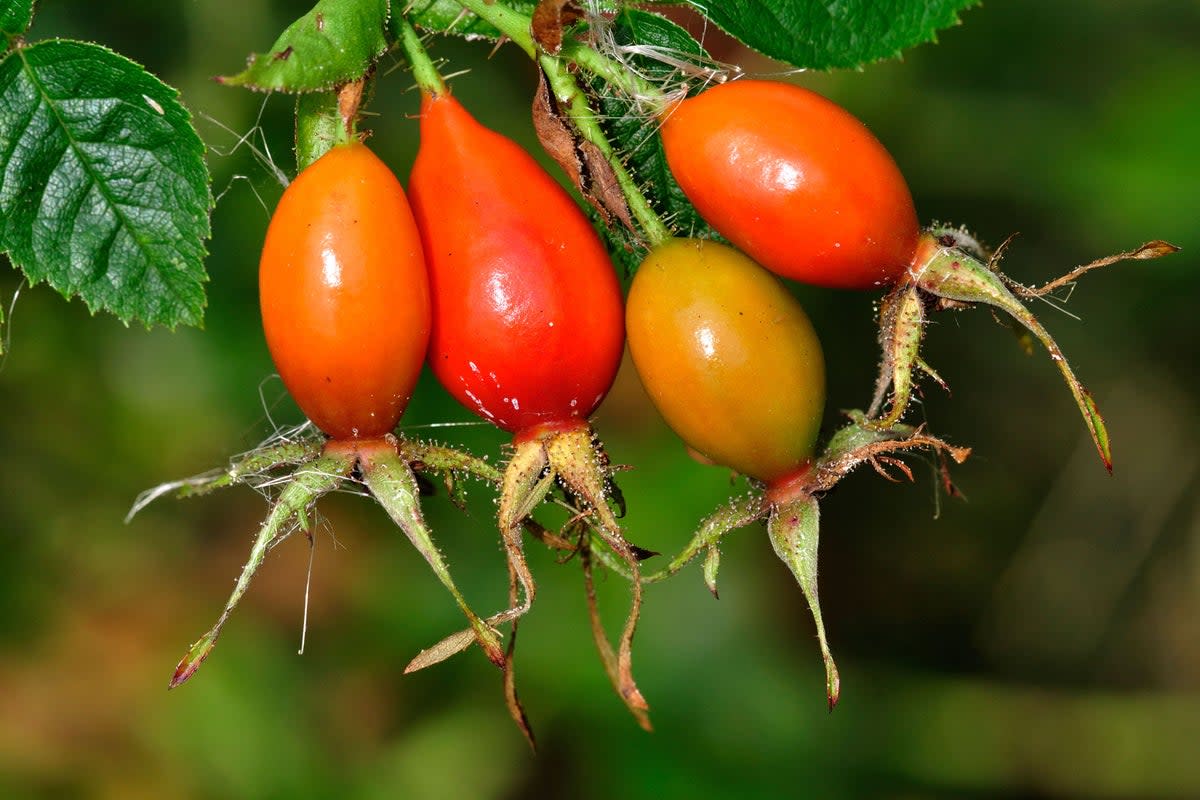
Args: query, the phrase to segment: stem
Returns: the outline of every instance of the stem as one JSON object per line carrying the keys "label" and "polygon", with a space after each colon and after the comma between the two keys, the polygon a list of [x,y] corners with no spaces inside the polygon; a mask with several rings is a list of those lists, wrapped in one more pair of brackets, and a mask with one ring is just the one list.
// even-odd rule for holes
{"label": "stem", "polygon": [[529,17],[495,0],[456,0],[460,6],[492,25],[523,50],[531,59],[536,57],[536,50],[530,29],[531,21]]}
{"label": "stem", "polygon": [[421,41],[420,37],[407,18],[401,15],[397,20],[400,46],[410,64],[413,76],[423,93],[433,96],[447,93],[447,88],[445,83]]}
{"label": "stem", "polygon": [[340,95],[338,91],[302,93],[297,97],[294,146],[298,172],[302,171],[338,144],[344,144],[350,141],[340,107]]}
{"label": "stem", "polygon": [[612,147],[574,76],[565,67],[562,60],[548,55],[541,55],[539,62],[556,97],[565,107],[569,115],[584,138],[599,150],[611,167],[633,216],[652,247],[672,238],[672,232],[654,210]]}
{"label": "stem", "polygon": [[[670,100],[661,89],[632,72],[622,63],[606,56],[589,46],[576,41],[563,41],[560,56],[603,79],[627,94],[664,110],[670,105]],[[531,32],[531,18],[505,5],[499,0],[456,0],[460,6],[492,25],[521,48],[533,59],[537,55]]]}
{"label": "stem", "polygon": [[644,79],[621,63],[604,55],[593,48],[580,42],[568,40],[563,42],[559,56],[601,78],[622,92],[656,109],[656,115],[671,106],[671,98],[656,85]]}

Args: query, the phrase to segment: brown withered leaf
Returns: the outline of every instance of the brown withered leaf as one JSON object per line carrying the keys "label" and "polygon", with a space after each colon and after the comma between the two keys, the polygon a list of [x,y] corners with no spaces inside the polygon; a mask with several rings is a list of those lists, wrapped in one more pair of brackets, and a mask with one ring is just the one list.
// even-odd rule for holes
{"label": "brown withered leaf", "polygon": [[612,226],[614,217],[630,230],[637,231],[614,170],[602,151],[595,145],[583,138],[567,117],[563,115],[543,73],[539,69],[539,82],[532,106],[533,125],[542,147],[560,166],[567,174],[571,182],[601,217],[607,226]]}
{"label": "brown withered leaf", "polygon": [[585,141],[580,146],[585,174],[590,177],[590,183],[585,196],[605,220],[606,224],[611,225],[611,218],[615,217],[630,230],[636,232],[636,228],[615,172],[607,159],[597,146]]}
{"label": "brown withered leaf", "polygon": [[543,72],[539,68],[539,82],[532,105],[532,120],[536,134],[543,148],[565,171],[573,184],[583,193],[581,172],[582,168],[576,145],[575,137],[570,127],[559,115],[547,81]]}
{"label": "brown withered leaf", "polygon": [[564,29],[583,18],[583,10],[577,0],[540,0],[532,15],[531,22],[531,33],[536,44],[545,52],[556,55],[561,51]]}
{"label": "brown withered leaf", "polygon": [[[516,686],[514,657],[517,637],[519,619],[514,619],[503,667],[504,676],[503,683],[506,705],[513,720],[524,736],[532,751],[536,753],[537,749],[535,736],[523,705],[520,701]],[[510,564],[509,573],[509,607],[518,607],[523,583]]]}

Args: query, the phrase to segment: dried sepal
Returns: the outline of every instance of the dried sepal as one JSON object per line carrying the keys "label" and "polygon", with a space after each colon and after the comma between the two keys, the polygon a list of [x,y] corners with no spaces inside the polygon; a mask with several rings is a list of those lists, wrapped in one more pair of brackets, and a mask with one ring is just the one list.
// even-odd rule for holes
{"label": "dried sepal", "polygon": [[[939,458],[948,458],[959,464],[963,463],[970,454],[970,448],[954,446],[927,432],[923,426],[917,427],[897,424],[885,429],[878,428],[860,411],[846,412],[851,420],[834,435],[822,456],[816,462],[806,484],[807,491],[814,493],[828,491],[860,464],[869,463],[878,471],[883,471],[883,465],[901,466],[906,478],[913,480],[911,470],[892,455],[907,451],[923,449],[935,454]],[[948,472],[943,471],[943,481],[949,483]]]}
{"label": "dried sepal", "polygon": [[565,107],[554,94],[544,71],[539,68],[539,83],[532,106],[532,115],[535,132],[543,148],[562,168],[572,183],[609,227],[617,220],[630,231],[637,231],[628,203],[615,170],[603,150],[580,131],[569,107]]}
{"label": "dried sepal", "polygon": [[592,533],[622,560],[631,576],[631,605],[618,644],[615,673],[611,673],[617,692],[638,721],[645,727],[644,714],[648,706],[632,675],[632,644],[640,614],[643,593],[639,554],[626,540],[609,504],[605,486],[609,483],[608,459],[588,428],[560,430],[545,441],[550,469],[581,504],[581,521],[588,520]]}
{"label": "dried sepal", "polygon": [[1049,333],[1013,293],[990,263],[984,264],[949,241],[925,234],[919,243],[910,280],[911,287],[927,295],[952,301],[988,305],[1003,311],[1023,326],[1042,343],[1059,369],[1075,399],[1105,467],[1111,472],[1112,464],[1111,449],[1106,426],[1093,398],[1076,377],[1063,353]]}
{"label": "dried sepal", "polygon": [[[586,423],[548,426],[518,435],[502,483],[498,520],[518,581],[526,588],[526,609],[532,598],[533,581],[524,563],[521,531],[530,530],[537,538],[571,555],[588,553],[588,572],[593,554],[630,580],[632,593],[630,609],[615,652],[606,640],[600,656],[612,653],[613,663],[607,670],[620,697],[640,723],[648,706],[632,675],[632,644],[640,612],[643,593],[639,562],[651,552],[633,546],[625,539],[612,507],[612,468],[600,442]],[[566,535],[554,534],[529,517],[556,484],[564,490],[569,502],[565,504],[574,514],[565,526]],[[592,548],[593,536],[602,547]]]}
{"label": "dried sepal", "polygon": [[[512,621],[512,627],[505,653],[504,676],[503,683],[506,705],[512,719],[524,736],[532,751],[537,752],[536,739],[523,705],[520,700],[516,685],[515,672],[515,653],[519,624],[519,617]],[[520,580],[510,564],[509,575],[509,607],[517,606],[519,600]]]}
{"label": "dried sepal", "polygon": [[[903,419],[914,390],[914,371],[919,369],[945,388],[947,383],[921,358],[920,351],[928,311],[953,309],[982,304],[1006,315],[1022,331],[1021,340],[1028,351],[1031,336],[1041,342],[1062,374],[1074,398],[1105,467],[1111,472],[1112,464],[1111,447],[1106,426],[1093,397],[1078,380],[1057,343],[1019,298],[1039,297],[1067,285],[1089,271],[1124,260],[1157,258],[1177,251],[1178,247],[1162,241],[1149,242],[1138,248],[1088,263],[1038,288],[1027,288],[1009,279],[998,270],[998,263],[1012,237],[991,255],[964,230],[936,226],[921,237],[909,276],[888,294],[881,303],[879,340],[882,354],[874,398],[868,411],[868,426],[887,430]],[[890,407],[883,413],[884,402],[890,399]]]}
{"label": "dried sepal", "polygon": [[1009,284],[1019,296],[1027,298],[1042,297],[1073,282],[1089,271],[1126,260],[1147,260],[1159,258],[1180,251],[1179,247],[1163,240],[1154,240],[1143,244],[1137,248],[1101,258],[1078,267],[1065,274],[1038,287],[1033,288],[1013,283]]}

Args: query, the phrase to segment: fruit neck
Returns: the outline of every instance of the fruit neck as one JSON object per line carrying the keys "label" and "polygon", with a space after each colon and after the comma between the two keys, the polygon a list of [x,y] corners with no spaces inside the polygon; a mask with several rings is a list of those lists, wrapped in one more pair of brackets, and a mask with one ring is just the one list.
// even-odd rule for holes
{"label": "fruit neck", "polygon": [[936,238],[928,232],[924,232],[919,236],[917,245],[913,254],[910,270],[910,276],[913,281],[918,281],[923,273],[942,248]]}
{"label": "fruit neck", "polygon": [[590,426],[587,421],[579,418],[569,418],[569,419],[540,422],[536,424],[519,430],[514,434],[513,441],[514,445],[519,445],[532,441],[544,441],[560,434],[581,431],[590,431]]}
{"label": "fruit neck", "polygon": [[323,453],[327,455],[338,456],[345,455],[364,456],[387,451],[396,452],[398,447],[398,441],[391,433],[384,436],[358,439],[331,439],[324,444]]}
{"label": "fruit neck", "polygon": [[784,505],[797,499],[811,495],[812,473],[813,461],[807,460],[796,469],[780,477],[768,482],[764,498],[765,502],[772,507]]}
{"label": "fruit neck", "polygon": [[977,245],[973,239],[962,243],[951,233],[935,229],[922,232],[918,240],[909,270],[909,278],[911,283],[922,287],[922,281],[931,277],[926,273],[941,271],[955,272],[964,265],[972,271],[979,270],[990,271],[981,254],[972,252]]}

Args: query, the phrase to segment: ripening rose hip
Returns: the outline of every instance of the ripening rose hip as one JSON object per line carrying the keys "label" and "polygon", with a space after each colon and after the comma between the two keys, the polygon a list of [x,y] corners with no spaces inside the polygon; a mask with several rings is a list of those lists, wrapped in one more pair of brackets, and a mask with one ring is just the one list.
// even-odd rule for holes
{"label": "ripening rose hip", "polygon": [[818,286],[853,289],[885,288],[901,279],[912,264],[920,227],[908,186],[890,154],[860,121],[837,104],[798,86],[772,81],[739,80],[711,88],[674,106],[663,119],[662,137],[669,166],[681,188],[705,220],[752,259],[781,276]]}
{"label": "ripening rose hip", "polygon": [[645,388],[671,428],[695,451],[713,462],[773,485],[804,470],[813,454],[824,408],[825,380],[823,352],[807,314],[777,278],[731,247],[710,240],[673,239],[654,247],[636,272],[627,303],[627,327],[630,351]]}
{"label": "ripening rose hip", "polygon": [[503,474],[497,518],[511,567],[525,594],[505,615],[519,617],[531,607],[536,587],[523,555],[522,523],[556,483],[566,487],[596,535],[624,561],[632,576],[632,607],[621,636],[610,676],[621,698],[645,726],[647,706],[631,675],[632,642],[642,595],[637,552],[628,544],[608,503],[607,459],[587,420],[609,391],[617,372],[624,344],[624,309],[619,285],[604,245],[572,198],[515,142],[481,125],[446,91],[427,91],[422,102],[420,150],[411,174],[410,191],[430,270],[434,317],[428,360],[441,384],[468,409],[514,435],[512,452]]}
{"label": "ripening rose hip", "polygon": [[395,427],[411,396],[423,362],[430,329],[430,306],[428,280],[418,231],[402,187],[390,169],[361,142],[339,144],[300,173],[283,194],[268,227],[260,262],[260,305],[268,347],[285,386],[310,420],[333,440],[381,437]]}
{"label": "ripening rose hip", "polygon": [[439,381],[466,408],[515,435],[543,425],[584,425],[613,383],[624,343],[622,298],[612,263],[585,215],[562,187],[515,142],[481,125],[450,94],[427,95],[422,104],[420,148],[408,186],[428,261],[433,297],[433,325],[428,361]]}

